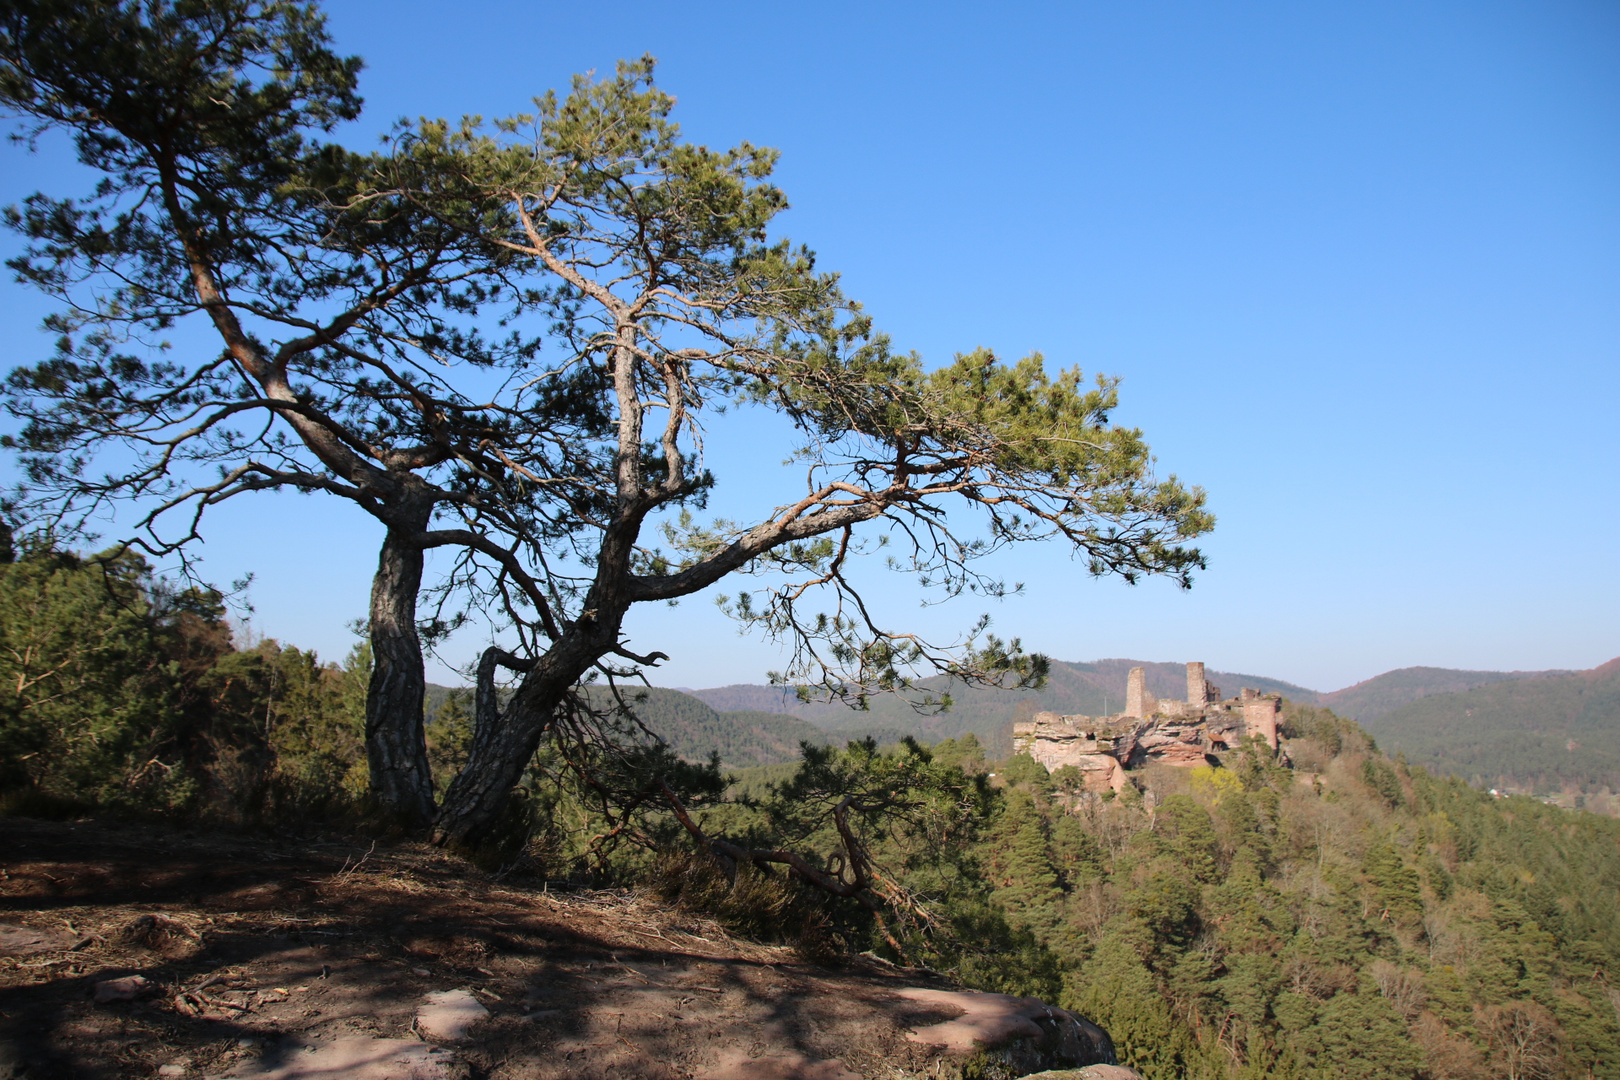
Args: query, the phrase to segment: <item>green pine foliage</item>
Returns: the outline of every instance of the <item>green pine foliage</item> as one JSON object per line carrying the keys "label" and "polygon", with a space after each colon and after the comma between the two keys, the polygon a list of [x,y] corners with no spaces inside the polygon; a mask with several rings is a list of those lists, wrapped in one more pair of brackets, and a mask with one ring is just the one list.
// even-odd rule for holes
{"label": "green pine foliage", "polygon": [[[1620,822],[1552,807],[1526,798],[1500,799],[1381,754],[1359,727],[1322,708],[1289,707],[1284,728],[1293,768],[1252,742],[1218,768],[1144,770],[1123,794],[1087,792],[1077,776],[1050,775],[1028,758],[983,765],[994,777],[984,815],[960,822],[954,849],[925,845],[904,856],[874,834],[874,850],[938,917],[938,927],[907,939],[908,959],[948,969],[974,987],[1054,998],[1105,1026],[1126,1062],[1153,1080],[1257,1080],[1262,1077],[1451,1080],[1515,1077],[1620,1078],[1620,1000],[1609,975],[1620,965]],[[933,766],[956,771],[977,760],[954,739],[934,747]],[[844,913],[847,941],[884,950],[881,940],[848,932],[861,921]],[[789,790],[781,780],[752,789],[767,798]]]}
{"label": "green pine foliage", "polygon": [[992,899],[1013,926],[1029,929],[1062,969],[1065,1003],[1108,1028],[1126,1061],[1151,1078],[1331,1077],[1472,1080],[1495,1076],[1620,1077],[1620,1001],[1609,976],[1620,961],[1620,823],[1519,798],[1495,799],[1462,783],[1382,756],[1356,726],[1320,708],[1289,709],[1290,751],[1310,767],[1284,768],[1254,745],[1219,769],[1146,769],[1125,798],[1084,792],[1058,778],[1030,777],[1028,765],[1004,765],[998,810],[978,844]]}
{"label": "green pine foliage", "polygon": [[190,816],[230,822],[346,814],[357,805],[366,785],[362,721],[370,654],[358,647],[343,665],[322,664],[314,654],[267,639],[235,647],[219,595],[203,589],[174,590],[132,553],[87,558],[41,546],[25,547],[20,558],[0,564],[0,806],[10,813],[65,814],[99,809]]}
{"label": "green pine foliage", "polygon": [[115,804],[146,799],[163,805],[187,799],[189,787],[163,759],[162,749],[173,740],[180,679],[172,647],[177,628],[158,602],[147,566],[133,555],[89,562],[65,553],[39,549],[0,567],[0,792],[30,804],[100,802]]}

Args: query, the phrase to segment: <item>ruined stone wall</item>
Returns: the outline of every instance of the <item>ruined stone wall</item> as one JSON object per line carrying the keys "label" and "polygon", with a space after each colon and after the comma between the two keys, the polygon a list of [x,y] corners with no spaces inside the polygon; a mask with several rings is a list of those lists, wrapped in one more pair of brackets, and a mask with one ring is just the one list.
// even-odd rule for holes
{"label": "ruined stone wall", "polygon": [[1262,737],[1272,750],[1276,751],[1279,746],[1279,728],[1280,698],[1275,695],[1256,695],[1243,701],[1242,706],[1243,716],[1247,735]]}
{"label": "ruined stone wall", "polygon": [[1111,717],[1064,716],[1051,712],[1040,712],[1031,722],[1014,724],[1014,752],[1027,753],[1051,771],[1070,765],[1083,771],[1088,789],[1122,789],[1125,769],[1151,761],[1182,767],[1198,766],[1238,747],[1246,736],[1260,736],[1275,753],[1279,748],[1280,696],[1243,688],[1235,699],[1220,701],[1219,690],[1206,680],[1202,662],[1187,664],[1187,701],[1159,700],[1146,689],[1145,668],[1132,668],[1128,676],[1125,712]]}
{"label": "ruined stone wall", "polygon": [[1111,789],[1119,793],[1125,785],[1124,765],[1117,753],[1121,743],[1132,744],[1128,734],[1134,730],[1135,724],[1121,718],[1096,718],[1084,716],[1062,716],[1050,711],[1037,713],[1031,722],[1014,724],[1014,753],[1027,753],[1051,772],[1069,765],[1081,771],[1086,789],[1096,791]]}

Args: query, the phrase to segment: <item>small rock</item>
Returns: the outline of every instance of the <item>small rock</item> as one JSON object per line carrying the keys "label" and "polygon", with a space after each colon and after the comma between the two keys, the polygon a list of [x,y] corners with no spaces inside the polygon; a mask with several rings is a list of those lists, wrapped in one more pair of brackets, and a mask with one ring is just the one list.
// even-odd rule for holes
{"label": "small rock", "polygon": [[165,1077],[179,1077],[184,1075],[186,1071],[185,1066],[173,1063],[161,1065],[157,1070],[159,1075]]}
{"label": "small rock", "polygon": [[450,1053],[414,1040],[355,1036],[338,1039],[330,1043],[306,1046],[303,1054],[274,1055],[244,1062],[230,1072],[210,1080],[391,1080],[453,1080],[466,1074],[466,1066]]}
{"label": "small rock", "polygon": [[157,992],[158,986],[140,974],[97,982],[94,986],[94,1000],[98,1003],[107,1003],[131,1000]]}
{"label": "small rock", "polygon": [[1141,1074],[1130,1068],[1116,1065],[1096,1064],[1077,1069],[1047,1071],[1028,1075],[1023,1080],[1144,1080]]}
{"label": "small rock", "polygon": [[949,1054],[966,1055],[982,1051],[1001,1065],[1022,1070],[1011,1075],[1023,1075],[1040,1069],[1071,1068],[1115,1062],[1114,1048],[1107,1033],[1084,1018],[1036,999],[1003,994],[916,988],[898,990],[898,996],[924,1005],[952,1009],[959,1013],[954,1019],[912,1029],[907,1036],[911,1041],[941,1047]]}
{"label": "small rock", "polygon": [[10,924],[0,924],[0,956],[25,956],[72,948],[75,939],[71,936],[57,931]]}
{"label": "small rock", "polygon": [[860,1080],[859,1075],[847,1069],[839,1059],[815,1060],[794,1051],[751,1058],[745,1053],[734,1050],[723,1056],[717,1068],[697,1074],[700,1080]]}
{"label": "small rock", "polygon": [[429,1037],[445,1041],[454,1041],[463,1038],[470,1027],[489,1016],[489,1012],[466,988],[429,993],[416,1013],[417,1029]]}
{"label": "small rock", "polygon": [[413,976],[422,977],[427,977],[431,974],[428,970],[420,968],[411,968],[410,972]]}

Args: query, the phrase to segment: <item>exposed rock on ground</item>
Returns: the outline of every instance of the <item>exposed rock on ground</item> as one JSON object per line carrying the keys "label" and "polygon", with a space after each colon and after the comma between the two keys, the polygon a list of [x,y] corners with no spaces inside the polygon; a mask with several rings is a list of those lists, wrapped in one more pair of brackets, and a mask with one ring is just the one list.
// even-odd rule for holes
{"label": "exposed rock on ground", "polygon": [[[668,909],[634,893],[565,891],[496,880],[436,850],[408,847],[372,853],[346,842],[294,845],[81,823],[56,824],[0,819],[0,904],[9,934],[0,937],[0,1065],[27,1080],[160,1076],[168,1080],[468,1080],[618,1080],[836,1080],[1018,1076],[1053,1065],[1112,1060],[1100,1030],[1031,999],[965,993],[929,973],[859,961],[839,970],[806,965],[789,950],[737,941],[711,922]],[[96,986],[133,977],[146,981],[133,998],[95,1001]]]}
{"label": "exposed rock on ground", "polygon": [[488,1018],[491,1014],[468,989],[454,989],[429,993],[423,1003],[417,1010],[415,1018],[415,1029],[426,1038],[441,1041],[456,1041],[465,1038],[470,1028]]}
{"label": "exposed rock on ground", "polygon": [[70,949],[76,941],[75,936],[59,930],[0,923],[0,957],[14,957],[29,956]]}
{"label": "exposed rock on ground", "polygon": [[262,1056],[244,1062],[221,1080],[402,1080],[454,1080],[467,1074],[467,1068],[454,1054],[413,1039],[394,1039],[364,1036],[348,1036],[323,1045],[285,1044]]}
{"label": "exposed rock on ground", "polygon": [[999,994],[908,988],[899,992],[907,1000],[959,1011],[959,1015],[939,1023],[913,1029],[908,1036],[912,1041],[941,1046],[954,1055],[964,1056],[976,1054],[1014,1077],[1053,1067],[1115,1062],[1114,1046],[1106,1032],[1082,1018],[1033,998]]}

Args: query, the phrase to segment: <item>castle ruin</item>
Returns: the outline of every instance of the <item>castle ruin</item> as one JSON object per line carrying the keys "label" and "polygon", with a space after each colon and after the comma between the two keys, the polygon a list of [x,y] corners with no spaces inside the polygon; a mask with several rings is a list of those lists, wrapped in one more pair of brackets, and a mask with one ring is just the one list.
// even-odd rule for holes
{"label": "castle ruin", "polygon": [[1237,697],[1222,702],[1219,689],[1207,681],[1203,662],[1186,664],[1187,695],[1185,700],[1159,700],[1147,690],[1144,667],[1129,670],[1125,711],[1112,716],[1096,717],[1040,712],[1030,722],[1016,723],[1013,730],[1015,753],[1027,753],[1051,772],[1070,764],[1083,772],[1088,790],[1121,789],[1126,785],[1125,771],[1154,761],[1177,767],[1191,767],[1219,761],[1222,753],[1238,747],[1249,736],[1257,736],[1276,752],[1281,696],[1244,688]]}

